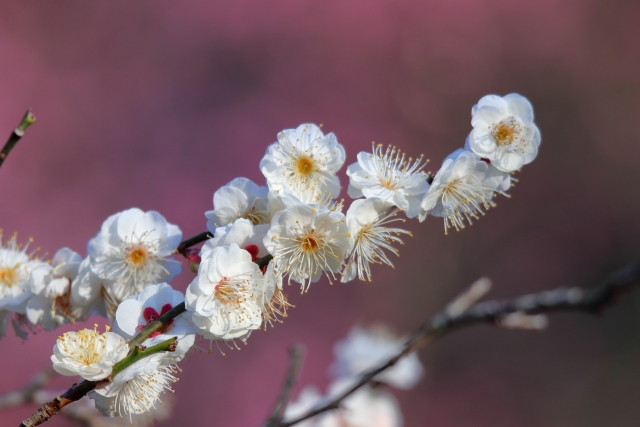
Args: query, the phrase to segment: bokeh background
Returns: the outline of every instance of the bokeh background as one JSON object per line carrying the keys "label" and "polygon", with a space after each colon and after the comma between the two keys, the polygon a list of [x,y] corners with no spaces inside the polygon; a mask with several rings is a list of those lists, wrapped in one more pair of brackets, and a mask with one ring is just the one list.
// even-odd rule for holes
{"label": "bokeh background", "polygon": [[[86,244],[109,214],[134,206],[160,212],[190,237],[206,229],[203,212],[212,208],[212,192],[238,175],[264,183],[257,164],[279,131],[306,122],[322,123],[347,149],[349,163],[373,142],[395,144],[414,156],[423,153],[432,160],[429,169],[436,172],[444,156],[462,145],[470,127],[470,108],[483,94],[519,92],[532,100],[543,141],[538,159],[522,171],[511,198],[498,200],[500,206],[470,228],[444,237],[441,219],[407,223],[415,236],[407,241],[394,269],[374,268],[374,283],[316,284],[302,297],[294,286],[288,292],[296,307],[282,326],[254,334],[242,351],[192,355],[176,385],[176,409],[166,426],[258,426],[271,409],[288,363],[287,345],[303,342],[308,350],[300,384],[327,385],[333,345],[354,325],[383,321],[405,334],[481,275],[494,279],[493,297],[511,296],[563,285],[595,286],[611,270],[640,255],[640,2],[633,0],[461,0],[275,1],[151,0],[95,2],[54,0],[0,3],[0,131],[8,135],[29,106],[39,119],[0,170],[0,225],[8,235],[16,230],[21,238],[34,237],[43,254],[67,245],[85,255]],[[507,331],[481,326],[459,332],[420,352],[428,374],[415,390],[396,393],[409,427],[506,427],[631,426],[640,424],[640,293],[628,295],[601,319],[577,314],[553,315],[550,329],[543,333]],[[16,389],[47,364],[56,333],[40,333],[23,343],[10,332],[0,343],[0,392]],[[25,407],[0,413],[0,427],[15,426],[34,409]],[[184,291],[192,276],[187,269],[173,284]],[[61,418],[49,422],[50,427],[69,425]],[[63,388],[72,381],[64,377],[53,384]]]}

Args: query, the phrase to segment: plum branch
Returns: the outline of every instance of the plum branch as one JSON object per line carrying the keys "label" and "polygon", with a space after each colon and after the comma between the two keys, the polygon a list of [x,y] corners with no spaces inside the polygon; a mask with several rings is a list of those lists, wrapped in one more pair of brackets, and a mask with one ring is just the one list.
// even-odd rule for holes
{"label": "plum branch", "polygon": [[[332,410],[338,409],[344,400],[359,389],[374,381],[379,374],[394,366],[400,360],[411,353],[458,329],[483,323],[512,328],[505,320],[517,314],[522,319],[546,313],[561,311],[575,311],[595,315],[616,301],[618,297],[640,283],[640,262],[634,262],[611,274],[604,283],[592,289],[585,289],[578,287],[563,287],[504,300],[494,300],[476,303],[489,289],[489,285],[483,284],[480,280],[466,292],[450,303],[445,309],[428,320],[415,330],[400,351],[381,365],[362,374],[359,379],[351,388],[302,415],[290,420],[279,420],[271,418],[267,425],[271,427],[288,427]],[[522,323],[522,327],[527,328],[526,324]]]}
{"label": "plum branch", "polygon": [[35,123],[36,119],[31,110],[27,110],[22,120],[18,126],[14,130],[11,134],[8,140],[0,152],[0,167],[6,158],[10,153],[14,147],[19,141],[23,137],[26,130],[31,124]]}

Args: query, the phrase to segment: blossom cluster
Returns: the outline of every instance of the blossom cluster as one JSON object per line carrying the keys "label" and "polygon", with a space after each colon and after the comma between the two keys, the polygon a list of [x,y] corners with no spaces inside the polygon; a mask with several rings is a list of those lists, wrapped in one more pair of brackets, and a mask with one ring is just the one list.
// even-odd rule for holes
{"label": "blossom cluster", "polygon": [[[280,132],[258,165],[267,185],[260,185],[240,176],[213,192],[213,209],[204,213],[209,236],[198,254],[188,252],[190,267],[198,273],[183,293],[167,284],[181,272],[181,263],[174,259],[183,236],[181,230],[157,212],[132,208],[108,217],[94,237],[88,241],[86,258],[68,248],[61,248],[49,262],[42,262],[13,236],[3,246],[0,240],[0,337],[10,321],[19,334],[26,338],[27,330],[37,328],[52,331],[65,323],[86,321],[91,315],[102,315],[112,323],[112,329],[100,334],[96,328],[66,333],[57,339],[52,360],[55,370],[64,375],[76,375],[91,381],[106,380],[91,394],[99,410],[106,415],[140,414],[149,410],[176,379],[176,365],[193,345],[197,335],[214,342],[246,341],[255,330],[282,322],[291,306],[282,284],[299,283],[302,294],[323,277],[344,283],[357,279],[371,281],[373,263],[393,266],[392,255],[397,255],[402,236],[412,234],[400,226],[408,219],[424,220],[429,215],[444,218],[445,234],[450,227],[460,230],[494,204],[494,195],[506,193],[513,181],[511,174],[536,157],[541,135],[534,123],[531,104],[518,94],[485,96],[472,109],[472,128],[464,146],[447,157],[436,174],[425,173],[425,156],[411,157],[394,146],[373,145],[371,152],[359,152],[356,162],[345,168],[349,180],[347,193],[353,200],[344,213],[344,200],[338,199],[341,188],[338,173],[346,161],[346,152],[333,133],[324,133],[320,127],[310,123]],[[174,308],[184,305],[184,310],[141,344],[147,348],[177,337],[176,350],[159,352],[113,372],[132,350],[126,343],[147,325]],[[339,354],[336,370],[343,377],[365,368],[359,363],[344,362]],[[403,388],[409,381],[381,377],[380,381]],[[388,399],[377,390],[370,390],[371,399]],[[351,340],[359,342],[361,333],[354,331]]]}

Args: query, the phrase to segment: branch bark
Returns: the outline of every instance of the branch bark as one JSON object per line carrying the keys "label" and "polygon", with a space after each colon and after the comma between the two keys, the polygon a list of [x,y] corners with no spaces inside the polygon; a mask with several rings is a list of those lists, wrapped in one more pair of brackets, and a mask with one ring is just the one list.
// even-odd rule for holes
{"label": "branch bark", "polygon": [[288,427],[340,407],[341,402],[362,387],[375,380],[376,376],[395,365],[400,360],[412,352],[460,328],[485,323],[500,326],[502,318],[514,313],[520,313],[526,315],[534,315],[559,311],[576,311],[591,314],[598,314],[605,308],[614,302],[621,295],[640,283],[640,263],[636,262],[628,265],[612,274],[602,285],[592,289],[584,289],[577,287],[563,287],[534,294],[526,295],[504,300],[495,300],[472,304],[461,310],[451,310],[451,308],[474,292],[473,288],[449,304],[446,309],[431,318],[414,331],[400,352],[379,366],[364,373],[356,383],[346,391],[302,415],[294,419],[270,424],[270,427]]}
{"label": "branch bark", "polygon": [[179,244],[175,252],[187,257],[187,249],[193,246],[203,242],[213,237],[213,234],[208,231],[206,231],[197,235],[185,240]]}
{"label": "branch bark", "polygon": [[85,380],[79,383],[74,385],[62,394],[45,403],[30,417],[21,423],[19,427],[35,427],[45,422],[69,404],[79,400],[92,390],[99,386],[109,382],[116,375],[126,368],[142,358],[164,351],[175,351],[176,341],[175,337],[148,348],[134,347],[126,358],[114,365],[112,373],[108,378],[98,381],[89,381]]}
{"label": "branch bark", "polygon": [[24,135],[25,130],[32,124],[34,123],[36,119],[31,110],[27,110],[22,120],[18,126],[14,130],[10,136],[7,142],[4,146],[0,153],[0,167],[6,158],[17,143]]}

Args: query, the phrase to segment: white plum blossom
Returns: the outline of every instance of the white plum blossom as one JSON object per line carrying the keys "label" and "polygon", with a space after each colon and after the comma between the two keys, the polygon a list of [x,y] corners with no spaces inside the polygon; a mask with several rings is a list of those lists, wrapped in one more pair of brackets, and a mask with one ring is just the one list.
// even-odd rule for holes
{"label": "white plum blossom", "polygon": [[[87,395],[95,401],[95,406],[99,412],[108,417],[121,416],[129,416],[130,421],[135,420],[134,415],[147,413],[156,408],[156,403],[161,403],[160,394],[168,391],[173,392],[171,385],[179,380],[174,376],[179,369],[171,365],[167,366],[155,366],[154,369],[138,370],[133,374],[126,371],[131,368],[127,368],[114,377],[114,381],[97,388]],[[127,380],[118,379],[121,377]]]}
{"label": "white plum blossom", "polygon": [[468,139],[470,149],[481,157],[489,160],[493,166],[502,171],[509,172],[517,170],[535,159],[541,140],[540,132],[534,122],[533,108],[527,99],[516,93],[512,93],[502,97],[494,95],[484,96],[472,109],[472,118],[471,122],[473,127]]}
{"label": "white plum blossom", "polygon": [[[336,343],[334,349],[335,360],[331,368],[332,375],[336,378],[354,378],[363,372],[379,365],[398,353],[402,348],[406,340],[397,336],[388,328],[382,325],[377,325],[366,329],[357,326],[351,330],[346,338]],[[412,352],[401,360],[394,366],[376,376],[375,380],[400,389],[409,389],[414,387],[421,378],[424,370],[419,360],[416,352]]]}
{"label": "white plum blossom", "polygon": [[111,216],[103,223],[101,231],[89,242],[88,248],[91,269],[103,282],[105,291],[116,305],[132,295],[138,294],[148,285],[170,280],[181,271],[180,263],[170,257],[181,241],[182,233],[176,225],[168,223],[162,215],[154,211],[144,212],[136,207]]}
{"label": "white plum blossom", "polygon": [[36,267],[31,271],[29,282],[33,295],[29,300],[26,307],[26,314],[30,322],[36,325],[40,324],[45,331],[52,331],[57,327],[71,321],[85,320],[91,312],[91,306],[83,304],[74,304],[71,297],[71,283],[77,276],[82,259],[79,254],[67,248],[62,248],[53,256],[52,264],[43,264]]}
{"label": "white plum blossom", "polygon": [[207,227],[210,232],[214,233],[218,227],[222,227],[240,218],[244,218],[250,221],[255,225],[268,223],[269,219],[267,201],[268,188],[264,186],[259,186],[250,180],[242,177],[233,180],[226,185],[217,190],[214,194],[213,199],[214,210],[205,212],[205,216],[207,219]]}
{"label": "white plum blossom", "polygon": [[484,215],[483,208],[487,209],[495,205],[492,199],[496,192],[503,194],[510,186],[509,173],[499,171],[489,165],[474,153],[462,150],[458,150],[446,158],[441,168],[436,175],[428,192],[421,202],[419,219],[423,222],[427,215],[444,217],[445,235],[451,226],[459,230],[465,227],[464,223],[465,219],[471,224],[472,219],[479,219],[478,214]]}
{"label": "white plum blossom", "polygon": [[293,280],[301,284],[302,292],[308,290],[309,284],[318,281],[323,273],[331,280],[335,278],[335,273],[341,272],[346,252],[349,250],[349,240],[345,217],[341,212],[331,211],[320,205],[294,205],[276,214],[272,219],[271,228],[264,240],[265,247],[274,257],[276,270],[281,274],[289,274],[289,282]]}
{"label": "white plum blossom", "polygon": [[[297,397],[297,400],[292,400],[288,403],[284,415],[284,419],[288,420],[295,419],[305,414],[318,405],[321,404],[324,398],[320,391],[314,386],[310,386],[308,385],[301,389]],[[316,427],[320,418],[318,417],[314,417],[296,424],[299,427]]]}
{"label": "white plum blossom", "polygon": [[386,227],[389,223],[406,220],[397,218],[397,211],[392,204],[377,198],[370,198],[361,200],[355,200],[347,210],[346,221],[349,233],[351,251],[341,282],[347,282],[353,280],[357,275],[360,280],[371,280],[370,264],[377,263],[384,264],[393,267],[392,263],[385,252],[385,249],[394,254],[399,255],[397,249],[392,246],[393,243],[403,244],[398,235],[403,234],[412,235],[409,231],[403,229]]}
{"label": "white plum blossom", "polygon": [[251,254],[234,243],[229,246],[220,246],[204,253],[199,268],[197,277],[191,282],[186,291],[185,305],[191,316],[191,321],[206,339],[215,340],[226,340],[241,339],[245,337],[253,330],[258,329],[261,325],[261,308],[257,300],[263,283],[263,275],[258,266],[252,260]]}
{"label": "white plum blossom", "polygon": [[344,164],[346,152],[333,133],[324,135],[320,128],[313,124],[303,124],[294,129],[284,130],[278,134],[278,141],[270,145],[260,163],[260,168],[267,180],[271,191],[282,192],[285,188],[290,190],[292,194],[299,198],[318,195],[323,196],[327,193],[334,198],[338,196],[340,191],[339,178],[335,175]]}
{"label": "white plum blossom", "polygon": [[[340,402],[340,408],[303,421],[295,425],[303,427],[402,427],[403,423],[402,415],[396,400],[391,394],[380,388],[373,388],[369,386],[364,386]],[[323,403],[347,390],[354,383],[349,380],[339,380],[330,384],[327,391],[327,396],[323,396],[314,386],[307,386],[301,390],[296,400],[289,403],[285,412],[285,419],[290,420],[295,419],[307,413]]]}
{"label": "white plum blossom", "polygon": [[253,225],[251,221],[241,218],[223,227],[219,227],[215,229],[214,237],[206,241],[201,250],[200,255],[217,247],[222,246],[228,246],[232,243],[234,243],[251,254],[253,262],[269,254],[264,246],[263,241],[271,225],[267,224]]}
{"label": "white plum blossom", "polygon": [[350,178],[348,190],[349,196],[356,199],[363,197],[367,198],[376,197],[382,200],[393,204],[404,211],[409,218],[417,217],[421,197],[430,188],[427,180],[428,176],[422,169],[425,165],[422,154],[418,159],[407,158],[404,153],[392,146],[383,151],[382,145],[372,145],[372,153],[360,152],[357,157],[358,161],[348,167],[347,174]]}
{"label": "white plum blossom", "polygon": [[78,272],[76,277],[71,284],[71,305],[81,307],[88,312],[112,319],[114,318],[118,303],[106,291],[104,287],[104,280],[99,278],[91,269],[91,260],[89,256],[80,263]]}
{"label": "white plum blossom", "polygon": [[[115,332],[127,339],[132,339],[149,324],[176,306],[184,302],[184,295],[180,292],[175,290],[169,285],[165,283],[150,285],[138,295],[122,302],[116,311],[114,328]],[[169,362],[175,363],[183,359],[188,350],[193,346],[195,339],[195,328],[185,318],[183,313],[165,324],[160,330],[153,333],[142,345],[149,347],[174,337],[178,338],[175,351],[167,354]]]}
{"label": "white plum blossom", "polygon": [[26,252],[30,242],[23,246],[17,243],[17,236],[15,233],[3,246],[1,240],[2,235],[0,232],[0,310],[6,310],[17,313],[24,314],[28,300],[32,295],[29,285],[29,277],[31,272],[34,268],[46,264],[34,259]]}
{"label": "white plum blossom", "polygon": [[[403,427],[403,418],[397,400],[387,391],[379,387],[375,388],[366,386],[359,389],[341,402],[340,408],[320,418],[315,427]],[[340,380],[329,385],[327,395],[331,397],[343,392],[353,383],[348,380]]]}
{"label": "white plum blossom", "polygon": [[109,327],[103,335],[99,333],[96,326],[95,330],[85,329],[75,332],[67,332],[58,338],[51,357],[53,364],[53,369],[60,374],[68,376],[74,376],[78,375],[87,380],[94,381],[104,379],[111,374],[113,366],[128,354],[129,348],[124,339],[116,333],[109,332]]}

